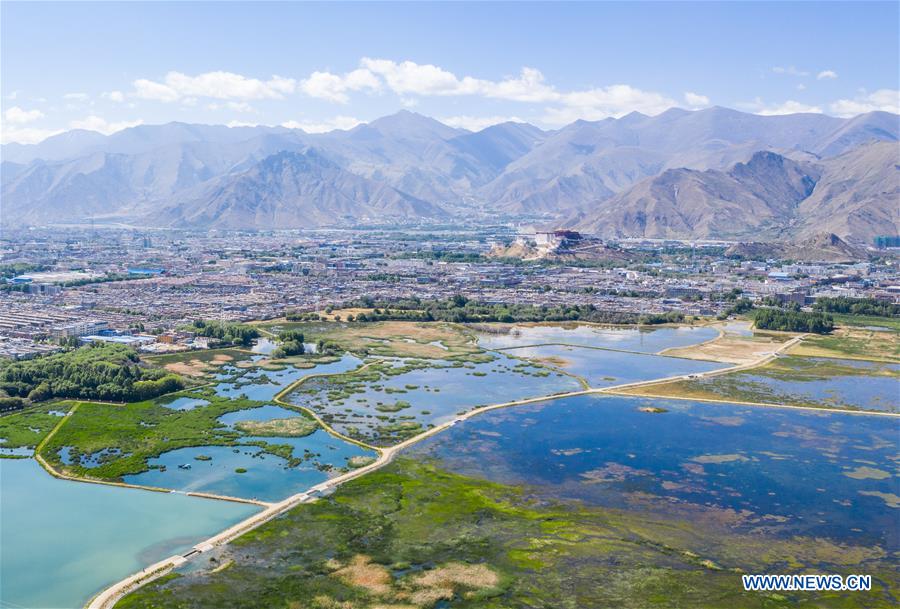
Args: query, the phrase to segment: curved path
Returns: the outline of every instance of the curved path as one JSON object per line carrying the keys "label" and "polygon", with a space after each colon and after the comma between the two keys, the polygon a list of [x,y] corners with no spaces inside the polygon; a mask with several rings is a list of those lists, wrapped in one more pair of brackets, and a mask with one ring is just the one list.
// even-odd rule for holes
{"label": "curved path", "polygon": [[[282,401],[281,397],[313,375],[300,379],[286,388],[276,396],[275,401],[309,413],[329,432],[341,438],[377,451],[379,455],[374,462],[316,485],[304,492],[296,494],[277,503],[271,504],[262,511],[197,545],[188,553],[167,558],[111,586],[96,596],[86,605],[86,609],[112,609],[123,596],[160,577],[197,555],[227,543],[299,505],[313,501],[326,492],[344,483],[387,465],[401,451],[468,419],[489,411],[521,405],[578,396],[603,394],[626,395],[633,397],[658,397],[668,399],[679,399],[668,396],[637,396],[624,393],[624,389],[724,374],[756,367],[768,363],[803,339],[803,334],[782,344],[778,349],[761,357],[753,362],[700,373],[667,377],[600,388],[592,388],[512,401],[476,408],[391,447],[381,448],[367,445],[338,433],[309,409]],[[759,403],[744,403],[755,406],[789,408],[856,414],[900,417],[900,413],[892,413],[830,409]],[[691,398],[682,398],[697,401],[717,402],[714,400],[695,400]],[[719,400],[719,404],[736,402]]]}

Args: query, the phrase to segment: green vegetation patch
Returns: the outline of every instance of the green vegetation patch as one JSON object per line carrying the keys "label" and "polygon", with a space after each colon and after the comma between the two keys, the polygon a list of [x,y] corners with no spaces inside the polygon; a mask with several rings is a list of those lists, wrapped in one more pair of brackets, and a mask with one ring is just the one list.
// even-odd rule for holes
{"label": "green vegetation patch", "polygon": [[222,344],[248,346],[252,344],[253,340],[260,336],[259,330],[254,326],[237,322],[215,321],[198,319],[191,324],[180,329],[202,336],[214,339]]}
{"label": "green vegetation patch", "polygon": [[813,356],[881,361],[900,362],[900,328],[894,331],[879,331],[857,327],[841,327],[833,335],[825,336],[806,336],[801,343],[790,350],[792,354]]}
{"label": "green vegetation patch", "polygon": [[262,421],[238,421],[233,427],[249,435],[257,436],[300,437],[309,435],[315,432],[319,427],[315,420],[302,416]]}
{"label": "green vegetation patch", "polygon": [[63,413],[68,411],[69,407],[68,403],[41,403],[16,412],[10,413],[0,417],[0,448],[7,448],[36,447],[44,438],[62,419],[57,413]]}
{"label": "green vegetation patch", "polygon": [[[399,459],[388,467],[343,485],[331,496],[301,506],[239,538],[225,550],[227,555],[208,560],[206,569],[157,581],[125,597],[116,605],[121,609],[228,607],[235,609],[274,607],[321,609],[370,609],[377,607],[480,609],[520,609],[540,607],[570,609],[620,607],[627,609],[693,607],[769,608],[790,607],[838,608],[890,606],[899,581],[888,556],[879,548],[842,546],[824,540],[799,537],[785,539],[759,532],[752,535],[734,534],[725,525],[709,526],[691,520],[593,507],[578,503],[535,501],[526,489],[492,483],[456,475],[409,459]],[[873,574],[873,592],[844,595],[800,593],[770,595],[743,592],[740,573],[804,573],[807,569],[842,574],[862,571]]]}
{"label": "green vegetation patch", "polygon": [[21,361],[0,360],[0,390],[9,396],[26,398],[34,403],[56,398],[91,399],[110,401],[144,400],[182,389],[184,384],[181,378],[164,370],[142,365],[137,353],[132,349],[123,345],[104,343],[95,343],[70,351],[37,357],[33,359]]}
{"label": "green vegetation patch", "polygon": [[268,327],[281,331],[279,337],[288,333],[302,333],[309,339],[319,341],[337,350],[350,352],[361,356],[372,355],[391,357],[416,357],[432,359],[450,359],[470,361],[483,361],[483,351],[477,345],[472,335],[462,326],[449,323],[422,323],[406,321],[384,321],[372,323],[327,322],[283,323]]}

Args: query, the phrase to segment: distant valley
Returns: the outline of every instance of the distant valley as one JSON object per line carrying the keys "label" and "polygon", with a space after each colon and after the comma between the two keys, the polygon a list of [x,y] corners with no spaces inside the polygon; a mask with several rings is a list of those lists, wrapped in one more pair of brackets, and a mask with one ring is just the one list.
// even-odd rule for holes
{"label": "distant valley", "polygon": [[130,128],[108,136],[88,131],[70,131],[34,145],[6,144],[2,149],[2,222],[5,227],[90,222],[148,226],[231,229],[287,229],[368,224],[427,223],[505,217],[547,226],[565,226],[603,237],[692,238],[788,241],[830,233],[855,244],[868,244],[875,235],[900,235],[900,116],[877,111],[846,120],[819,114],[762,116],[716,107],[692,112],[674,108],[654,117],[636,113],[595,122],[578,121],[551,132],[523,123],[504,123],[476,132],[453,128],[422,115],[403,111],[348,130],[317,134],[278,127],[230,127],[176,123]]}

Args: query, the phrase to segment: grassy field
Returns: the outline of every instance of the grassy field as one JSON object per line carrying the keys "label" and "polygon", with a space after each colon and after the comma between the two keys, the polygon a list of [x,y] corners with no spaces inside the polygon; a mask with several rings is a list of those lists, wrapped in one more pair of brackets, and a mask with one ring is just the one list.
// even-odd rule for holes
{"label": "grassy field", "polygon": [[832,313],[836,325],[843,326],[851,326],[862,327],[869,326],[881,328],[888,328],[896,332],[900,332],[900,318],[893,318],[872,316],[855,315]]}
{"label": "grassy field", "polygon": [[789,353],[793,355],[854,359],[900,363],[900,331],[889,332],[872,330],[854,326],[843,326],[836,329],[832,335],[826,336],[808,336],[799,344],[790,349]]}
{"label": "grassy field", "polygon": [[[54,467],[70,475],[105,480],[121,480],[122,476],[148,471],[148,460],[170,450],[186,447],[208,445],[232,445],[243,436],[255,434],[259,429],[252,427],[243,431],[225,427],[216,419],[221,415],[263,404],[249,400],[219,398],[209,389],[182,393],[167,398],[183,396],[203,398],[211,403],[191,410],[175,410],[162,405],[156,400],[119,405],[82,402],[76,411],[42,449],[41,454]],[[65,447],[70,447],[70,456],[76,459],[82,456],[99,455],[97,467],[85,467],[79,464],[67,465],[62,462],[58,451]],[[302,416],[303,426],[295,425],[295,431],[309,433],[315,430],[316,422]],[[273,446],[269,452],[280,454],[285,451]]]}
{"label": "grassy field", "polygon": [[3,440],[0,444],[2,448],[36,447],[39,442],[61,421],[61,417],[50,412],[68,412],[71,403],[65,402],[44,402],[27,408],[23,410],[4,414],[0,419],[0,436]]}
{"label": "grassy field", "polygon": [[459,325],[441,322],[426,323],[398,321],[386,321],[371,323],[276,322],[265,326],[273,331],[296,330],[303,332],[308,341],[327,340],[354,354],[362,355],[366,354],[397,357],[415,357],[431,359],[464,359],[475,362],[483,352],[476,344],[472,336]]}
{"label": "grassy field", "polygon": [[[843,546],[820,538],[780,538],[760,531],[752,535],[733,533],[727,524],[702,517],[690,520],[592,507],[584,504],[535,501],[525,489],[463,477],[403,458],[384,469],[348,483],[325,499],[298,507],[242,537],[219,553],[198,558],[203,569],[189,574],[173,574],[123,598],[118,609],[170,609],[278,607],[292,609],[499,609],[552,608],[556,609],[726,607],[734,609],[795,607],[810,608],[888,607],[898,593],[897,572],[881,548]],[[874,592],[849,594],[745,593],[740,584],[740,573],[804,573],[810,571],[844,574],[862,572],[873,574]]]}

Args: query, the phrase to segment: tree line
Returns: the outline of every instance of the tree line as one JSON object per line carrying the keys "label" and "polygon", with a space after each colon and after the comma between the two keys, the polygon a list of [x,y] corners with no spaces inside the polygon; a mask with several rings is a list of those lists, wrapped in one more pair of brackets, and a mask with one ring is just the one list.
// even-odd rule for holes
{"label": "tree line", "polygon": [[471,300],[460,294],[444,300],[428,301],[417,298],[400,299],[387,301],[364,297],[357,300],[351,306],[374,309],[370,312],[362,313],[347,321],[386,321],[390,320],[427,321],[445,321],[459,323],[488,322],[542,322],[583,321],[618,324],[653,324],[679,322],[684,320],[683,314],[675,312],[643,315],[631,312],[601,310],[592,305],[567,305],[539,306],[527,304],[497,303],[487,303]]}
{"label": "tree line", "polygon": [[793,309],[761,308],[756,310],[753,316],[756,328],[770,330],[796,332],[806,332],[820,334],[830,333],[834,328],[834,322],[832,316],[821,312],[807,312]]}
{"label": "tree line", "polygon": [[871,316],[886,317],[900,317],[900,305],[887,301],[870,298],[832,297],[821,297],[813,304],[813,308],[818,311],[834,313]]}
{"label": "tree line", "polygon": [[129,347],[115,344],[94,343],[68,352],[46,355],[23,361],[5,361],[0,364],[0,387],[3,397],[26,399],[35,402],[56,398],[92,399],[107,401],[140,401],[182,389],[184,385],[182,378],[159,369],[142,366],[136,352]]}
{"label": "tree line", "polygon": [[213,321],[198,319],[191,325],[181,327],[180,329],[202,336],[214,339],[222,343],[240,346],[249,346],[254,340],[260,336],[258,329],[250,325],[237,322]]}
{"label": "tree line", "polygon": [[303,333],[295,330],[286,330],[279,334],[278,339],[280,343],[279,347],[274,350],[272,354],[273,358],[280,358],[295,355],[301,355],[305,353],[305,349],[304,342],[305,338]]}

